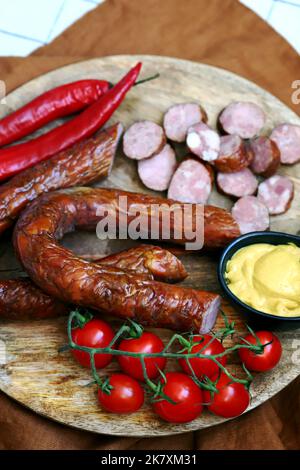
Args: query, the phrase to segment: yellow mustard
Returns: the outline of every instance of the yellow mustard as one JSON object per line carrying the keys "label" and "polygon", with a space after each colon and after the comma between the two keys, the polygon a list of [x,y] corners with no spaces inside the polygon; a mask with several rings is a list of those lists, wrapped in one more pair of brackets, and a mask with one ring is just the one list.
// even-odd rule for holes
{"label": "yellow mustard", "polygon": [[228,288],[242,301],[252,307],[263,312],[275,315],[289,317],[300,316],[300,248],[293,244],[280,245],[264,244],[253,244],[240,249],[233,256],[227,263],[226,267],[225,278],[228,284]]}

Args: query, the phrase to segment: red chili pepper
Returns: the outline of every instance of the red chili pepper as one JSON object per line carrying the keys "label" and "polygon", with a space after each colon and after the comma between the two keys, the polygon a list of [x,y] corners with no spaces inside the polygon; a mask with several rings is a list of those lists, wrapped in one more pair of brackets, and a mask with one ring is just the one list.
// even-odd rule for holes
{"label": "red chili pepper", "polygon": [[0,146],[4,146],[30,134],[50,122],[58,118],[70,115],[81,110],[94,102],[109,90],[110,86],[109,82],[104,80],[86,79],[65,84],[52,89],[44,93],[31,101],[24,106],[0,120]]}
{"label": "red chili pepper", "polygon": [[104,95],[73,119],[48,132],[30,141],[13,146],[0,150],[0,180],[4,180],[37,163],[44,160],[61,151],[73,145],[79,141],[92,135],[102,126],[106,123],[113,113],[119,106],[125,98],[126,94],[134,84],[139,74],[142,64],[138,63],[112,88]]}

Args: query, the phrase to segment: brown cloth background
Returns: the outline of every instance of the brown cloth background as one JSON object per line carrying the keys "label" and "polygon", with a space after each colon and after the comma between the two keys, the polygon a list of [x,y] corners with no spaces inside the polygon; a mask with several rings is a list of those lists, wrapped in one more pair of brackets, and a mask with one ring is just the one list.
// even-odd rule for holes
{"label": "brown cloth background", "polygon": [[[66,64],[89,58],[115,54],[145,53],[172,56],[199,61],[223,67],[254,81],[278,97],[299,114],[300,107],[291,103],[291,82],[300,78],[300,56],[273,30],[262,20],[235,0],[107,0],[106,2],[89,13],[72,26],[50,44],[37,50],[27,58],[0,57],[0,79],[5,80],[8,92],[32,78]],[[235,420],[207,430],[175,436],[146,439],[110,437],[71,429],[41,417],[17,404],[3,394],[0,395],[0,449],[145,449],[162,450],[183,449],[300,449],[300,380],[299,378],[282,392],[255,410]]]}

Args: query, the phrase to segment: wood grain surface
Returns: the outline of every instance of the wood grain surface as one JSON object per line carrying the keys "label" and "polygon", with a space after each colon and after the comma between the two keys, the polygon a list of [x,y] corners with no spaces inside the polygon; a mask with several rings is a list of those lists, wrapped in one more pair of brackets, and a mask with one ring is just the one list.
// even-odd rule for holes
{"label": "wood grain surface", "polygon": [[[58,353],[58,348],[66,342],[66,317],[58,320],[19,323],[0,322],[0,389],[19,402],[40,414],[73,427],[110,435],[143,436],[169,435],[203,428],[218,424],[224,420],[205,412],[197,420],[185,425],[169,425],[162,422],[152,413],[147,403],[140,412],[131,415],[118,416],[105,413],[97,404],[95,386],[84,387],[91,379],[89,372],[75,363],[69,353]],[[264,133],[268,133],[276,124],[286,121],[299,124],[300,118],[277,99],[254,84],[225,70],[187,61],[155,56],[113,56],[70,65],[42,76],[20,87],[6,98],[6,105],[0,108],[2,115],[20,106],[46,90],[60,84],[83,78],[105,78],[115,83],[138,59],[144,61],[142,76],[147,76],[159,71],[161,75],[159,79],[135,88],[130,93],[111,121],[121,121],[126,127],[138,119],[152,119],[160,124],[165,110],[174,103],[195,101],[203,105],[209,115],[209,124],[215,126],[217,114],[232,100],[251,100],[262,106],[268,117]],[[300,343],[300,326],[298,322],[269,324],[277,332],[283,343],[283,359],[275,370],[265,374],[256,375],[253,383],[251,409],[273,396],[300,374],[300,359],[297,350]],[[196,288],[220,291],[216,274],[219,253],[209,254],[199,253],[186,255],[182,259],[190,274],[184,284]],[[94,257],[126,248],[133,242],[115,241],[99,241],[93,233],[73,233],[64,238],[63,243],[80,255]],[[300,201],[300,164],[289,167],[281,167],[280,173],[289,175],[295,185],[295,198],[290,209],[286,214],[271,218],[271,229],[296,234],[300,233],[299,205]],[[112,175],[101,185],[141,192],[149,192],[138,179],[135,162],[127,160],[119,149]],[[20,267],[14,256],[8,232],[3,238],[0,249],[0,269],[3,277],[13,277],[20,274]],[[237,329],[241,334],[244,330],[244,318],[224,301],[223,309],[231,319],[236,321]],[[208,203],[230,208],[233,201],[213,191]],[[240,373],[237,357],[230,357],[230,369],[235,373]],[[170,336],[170,331],[160,330],[161,337],[165,340]],[[107,371],[117,371],[117,365],[114,361]],[[184,153],[184,149],[177,148],[179,159]],[[117,327],[119,323],[114,320],[113,324]],[[223,323],[219,318],[217,326]],[[169,364],[171,369],[177,365]]]}

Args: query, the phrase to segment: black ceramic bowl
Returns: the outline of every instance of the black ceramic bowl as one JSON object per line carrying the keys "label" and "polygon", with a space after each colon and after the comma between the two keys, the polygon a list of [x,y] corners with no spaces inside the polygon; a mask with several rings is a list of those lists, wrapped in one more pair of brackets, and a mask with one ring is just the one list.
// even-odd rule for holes
{"label": "black ceramic bowl", "polygon": [[240,311],[250,318],[255,317],[256,319],[260,318],[260,321],[272,320],[275,321],[300,321],[300,316],[294,317],[287,317],[268,314],[255,309],[241,301],[238,297],[234,295],[228,287],[225,278],[225,272],[227,263],[232,257],[236,251],[246,246],[259,243],[267,243],[275,245],[293,243],[300,247],[300,236],[292,235],[286,233],[276,232],[253,232],[239,237],[226,247],[221,256],[218,268],[218,278],[224,292],[231,303]]}

